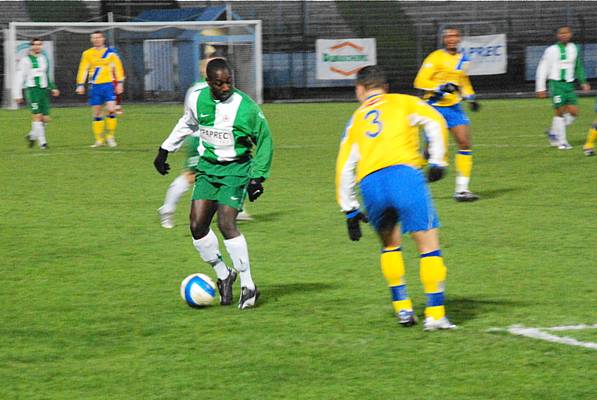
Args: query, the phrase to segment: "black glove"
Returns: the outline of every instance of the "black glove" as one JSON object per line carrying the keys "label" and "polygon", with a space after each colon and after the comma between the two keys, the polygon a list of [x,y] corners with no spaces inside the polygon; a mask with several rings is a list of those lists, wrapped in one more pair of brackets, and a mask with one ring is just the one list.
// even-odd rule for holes
{"label": "black glove", "polygon": [[453,83],[449,82],[440,86],[439,89],[440,92],[448,93],[452,93],[459,90],[458,86]]}
{"label": "black glove", "polygon": [[431,183],[439,180],[443,178],[445,168],[435,164],[431,164],[427,172],[427,181]]}
{"label": "black glove", "polygon": [[368,220],[367,216],[357,209],[347,212],[346,211],[348,233],[350,240],[354,241],[358,241],[362,235],[360,227],[360,221],[361,221],[367,224]]}
{"label": "black glove", "polygon": [[170,168],[169,164],[167,163],[168,151],[160,147],[158,150],[158,154],[154,160],[154,165],[156,169],[160,174],[164,175],[168,174],[168,172]]}
{"label": "black glove", "polygon": [[481,108],[481,106],[477,101],[473,100],[474,101],[469,101],[469,107],[471,111],[476,112],[480,110]]}
{"label": "black glove", "polygon": [[263,195],[264,189],[262,183],[264,180],[264,178],[255,178],[250,180],[247,187],[247,191],[248,197],[250,201],[251,202],[255,201],[262,193]]}

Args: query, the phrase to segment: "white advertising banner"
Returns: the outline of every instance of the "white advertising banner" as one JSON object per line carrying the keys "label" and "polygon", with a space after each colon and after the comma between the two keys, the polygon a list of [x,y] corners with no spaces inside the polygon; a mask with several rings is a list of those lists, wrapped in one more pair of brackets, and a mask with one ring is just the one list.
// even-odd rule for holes
{"label": "white advertising banner", "polygon": [[365,39],[318,39],[316,42],[316,79],[335,79],[340,80],[355,79],[357,71],[361,68],[368,65],[376,65],[376,40],[372,38]]}
{"label": "white advertising banner", "polygon": [[462,52],[466,54],[470,60],[468,75],[486,75],[503,74],[507,72],[507,55],[506,34],[497,34],[495,35],[473,36],[463,37],[460,47]]}

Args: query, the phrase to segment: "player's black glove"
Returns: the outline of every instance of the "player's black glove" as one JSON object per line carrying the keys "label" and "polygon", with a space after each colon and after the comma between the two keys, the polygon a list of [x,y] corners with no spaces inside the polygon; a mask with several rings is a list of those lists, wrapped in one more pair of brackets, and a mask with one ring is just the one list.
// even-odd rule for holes
{"label": "player's black glove", "polygon": [[431,183],[439,180],[443,178],[445,168],[437,165],[435,164],[431,164],[427,172],[427,181]]}
{"label": "player's black glove", "polygon": [[470,110],[474,112],[478,112],[481,108],[481,106],[477,101],[473,100],[468,102]]}
{"label": "player's black glove", "polygon": [[167,163],[168,151],[160,147],[158,150],[158,154],[154,160],[154,165],[156,169],[160,174],[164,175],[168,174],[168,172],[170,168],[169,164]]}
{"label": "player's black glove", "polygon": [[448,93],[452,93],[459,90],[458,86],[453,83],[449,82],[440,86],[439,89],[440,92]]}
{"label": "player's black glove", "polygon": [[255,178],[250,180],[248,185],[247,187],[247,191],[248,197],[250,201],[251,202],[255,201],[262,193],[263,195],[264,189],[262,183],[264,180],[264,178]]}
{"label": "player's black glove", "polygon": [[368,219],[367,216],[357,209],[350,211],[346,212],[348,233],[350,240],[357,241],[361,238],[362,234],[360,227],[360,222],[368,223]]}

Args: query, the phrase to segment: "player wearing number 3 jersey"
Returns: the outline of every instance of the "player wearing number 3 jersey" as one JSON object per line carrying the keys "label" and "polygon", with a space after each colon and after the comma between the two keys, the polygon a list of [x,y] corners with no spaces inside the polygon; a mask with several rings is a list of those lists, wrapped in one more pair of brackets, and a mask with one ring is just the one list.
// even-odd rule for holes
{"label": "player wearing number 3 jersey", "polygon": [[[455,328],[445,316],[444,299],[444,287],[446,272],[439,246],[438,231],[439,222],[421,169],[426,163],[421,154],[419,139],[419,129],[424,128],[429,144],[429,169],[427,180],[431,182],[441,179],[446,162],[447,125],[445,121],[437,111],[416,97],[397,94],[387,94],[387,80],[382,70],[376,66],[368,66],[358,71],[356,83],[356,94],[361,105],[352,115],[341,141],[336,167],[337,202],[346,214],[350,240],[359,240],[361,236],[359,221],[371,221],[382,242],[381,267],[390,289],[395,315],[402,326],[412,326],[416,321],[412,303],[407,293],[405,279],[405,268],[401,250],[401,238],[400,225],[403,233],[410,233],[417,245],[420,256],[420,274],[428,300],[425,310],[425,329],[430,330]],[[355,189],[358,183],[368,217],[360,211]]]}
{"label": "player wearing number 3 jersey", "polygon": [[231,68],[224,59],[215,58],[206,65],[207,86],[190,94],[185,101],[185,112],[166,140],[162,144],[154,161],[155,168],[162,174],[167,174],[169,166],[166,162],[168,153],[179,149],[187,136],[192,135],[199,137],[198,151],[200,156],[196,169],[196,177],[190,219],[190,226],[194,244],[202,259],[214,268],[218,277],[218,286],[222,304],[230,304],[232,299],[232,286],[237,274],[225,265],[219,251],[218,240],[210,226],[214,215],[218,213],[218,226],[224,238],[224,243],[236,270],[240,273],[241,293],[239,309],[253,307],[259,295],[251,276],[246,239],[237,229],[236,218],[246,194],[252,202],[263,193],[263,183],[269,176],[273,150],[271,135],[266,119],[259,107],[249,96],[233,87]]}

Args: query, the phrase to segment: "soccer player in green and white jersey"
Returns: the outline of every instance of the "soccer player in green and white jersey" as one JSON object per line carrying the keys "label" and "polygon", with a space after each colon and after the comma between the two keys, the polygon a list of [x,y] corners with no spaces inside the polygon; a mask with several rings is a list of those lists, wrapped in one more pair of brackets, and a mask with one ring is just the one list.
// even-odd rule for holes
{"label": "soccer player in green and white jersey", "polygon": [[[157,211],[160,219],[160,223],[163,228],[170,229],[174,228],[174,216],[177,205],[183,196],[195,182],[196,167],[199,160],[199,137],[190,135],[186,138],[185,144],[187,156],[185,160],[184,169],[182,173],[173,180],[167,189],[163,204]],[[202,65],[201,72],[202,78],[190,87],[187,91],[185,97],[185,102],[193,92],[207,88],[208,86],[205,80],[205,67],[207,62],[214,57],[202,61]],[[252,217],[244,210],[240,210],[236,218],[239,221],[251,221]]]}
{"label": "soccer player in green and white jersey", "polygon": [[28,55],[20,60],[17,67],[15,82],[13,86],[13,97],[17,103],[23,103],[22,89],[25,93],[25,97],[32,113],[32,129],[26,137],[29,143],[29,147],[33,147],[36,139],[41,149],[45,149],[48,147],[45,135],[45,124],[49,122],[50,101],[48,92],[51,92],[52,96],[57,97],[60,93],[56,86],[52,81],[49,72],[49,61],[46,55],[42,53],[43,42],[40,38],[35,38],[30,41],[30,50]]}
{"label": "soccer player in green and white jersey", "polygon": [[224,244],[240,277],[241,284],[240,309],[246,309],[254,306],[260,294],[252,279],[247,244],[236,223],[236,217],[247,194],[250,201],[256,200],[264,191],[262,183],[269,177],[273,150],[271,135],[266,119],[259,107],[248,95],[234,88],[231,69],[225,60],[218,58],[209,61],[206,70],[208,87],[194,92],[186,99],[185,112],[159,149],[154,164],[159,173],[166,175],[170,167],[167,163],[168,153],[178,150],[187,136],[196,134],[200,139],[198,149],[200,156],[198,163],[190,217],[190,227],[194,244],[202,259],[213,267],[218,277],[217,283],[222,305],[232,304],[232,289],[237,273],[225,265],[220,254],[218,240],[210,225],[214,215],[218,214],[218,226],[224,238]]}
{"label": "soccer player in green and white jersey", "polygon": [[585,75],[581,54],[579,46],[571,42],[572,32],[570,26],[563,26],[557,29],[558,43],[551,46],[546,49],[539,63],[536,73],[536,91],[539,98],[547,98],[546,79],[548,83],[549,94],[552,100],[555,113],[548,134],[550,145],[565,151],[573,147],[567,142],[566,127],[572,123],[578,114],[577,97],[574,91],[574,81],[578,80],[584,93],[590,91],[590,86],[587,82]]}

